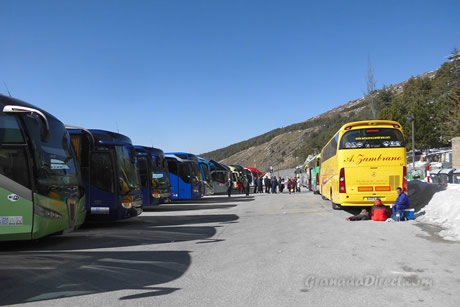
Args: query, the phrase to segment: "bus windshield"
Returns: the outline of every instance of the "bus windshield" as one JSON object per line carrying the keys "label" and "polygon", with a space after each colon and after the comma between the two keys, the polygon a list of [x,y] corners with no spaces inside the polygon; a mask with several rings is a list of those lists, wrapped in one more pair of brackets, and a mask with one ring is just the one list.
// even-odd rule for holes
{"label": "bus windshield", "polygon": [[138,188],[140,183],[136,170],[135,155],[134,148],[124,145],[117,145],[115,147],[119,171],[120,183],[124,186],[120,187],[125,192],[127,192],[134,189]]}
{"label": "bus windshield", "polygon": [[361,129],[353,130],[347,132],[342,136],[339,149],[375,148],[403,147],[405,147],[404,139],[400,131],[396,129],[388,128],[369,128],[365,129]]}
{"label": "bus windshield", "polygon": [[165,169],[167,164],[165,162],[164,158],[160,156],[155,154],[156,155],[152,155],[152,160],[151,164],[152,170],[152,181],[155,187],[156,186],[164,186],[169,184],[169,177]]}
{"label": "bus windshield", "polygon": [[226,183],[228,178],[228,172],[224,171],[216,171],[212,173],[212,180],[219,183]]}
{"label": "bus windshield", "polygon": [[48,118],[49,124],[49,133],[48,142],[44,142],[40,135],[40,129],[36,129],[39,124],[39,119],[33,114],[29,114],[23,117],[34,148],[33,152],[36,160],[37,175],[36,178],[39,188],[42,187],[48,189],[49,186],[61,186],[78,185],[80,180],[73,154],[72,147],[69,135],[63,124],[52,118]]}
{"label": "bus windshield", "polygon": [[205,178],[204,178],[207,182],[211,182],[212,181],[211,174],[208,168],[208,165],[204,163],[200,163],[200,165],[204,171],[204,174]]}

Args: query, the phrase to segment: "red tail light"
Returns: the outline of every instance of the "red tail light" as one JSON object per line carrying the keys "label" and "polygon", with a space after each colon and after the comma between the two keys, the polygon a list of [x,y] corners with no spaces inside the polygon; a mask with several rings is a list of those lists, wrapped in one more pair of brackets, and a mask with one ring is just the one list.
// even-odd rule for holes
{"label": "red tail light", "polygon": [[403,168],[403,191],[406,192],[407,192],[407,168],[405,165]]}
{"label": "red tail light", "polygon": [[319,186],[320,185],[319,180],[319,173],[317,173],[316,176],[316,185]]}
{"label": "red tail light", "polygon": [[339,183],[339,193],[346,193],[345,176],[345,172],[344,168],[341,168],[340,172]]}

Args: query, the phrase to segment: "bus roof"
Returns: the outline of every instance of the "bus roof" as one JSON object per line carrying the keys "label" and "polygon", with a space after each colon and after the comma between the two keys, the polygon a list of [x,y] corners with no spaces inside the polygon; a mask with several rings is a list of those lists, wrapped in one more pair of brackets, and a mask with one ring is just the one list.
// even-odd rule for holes
{"label": "bus roof", "polygon": [[235,170],[244,171],[244,167],[240,165],[228,165],[234,168]]}
{"label": "bus roof", "polygon": [[226,165],[222,163],[220,163],[212,159],[206,159],[204,160],[208,160],[212,168],[213,166],[215,170],[230,171],[229,167]]}
{"label": "bus roof", "polygon": [[18,99],[6,96],[0,94],[0,105],[1,111],[7,105],[14,105],[26,107],[35,109],[41,112],[48,118],[49,118],[60,121],[58,119],[46,111],[40,108],[28,103]]}
{"label": "bus roof", "polygon": [[172,153],[166,153],[165,156],[166,159],[174,159],[179,162],[185,163],[186,162],[195,162],[195,161],[187,159],[184,159]]}
{"label": "bus roof", "polygon": [[132,142],[130,138],[124,135],[117,133],[109,131],[103,130],[93,129],[75,128],[77,127],[68,126],[67,129],[71,134],[84,134],[82,133],[90,134],[92,139],[96,144],[107,145],[132,145]]}
{"label": "bus roof", "polygon": [[136,145],[134,146],[136,150],[142,150],[149,153],[153,155],[157,155],[163,157],[164,157],[164,152],[160,149],[152,147],[149,147],[140,145]]}
{"label": "bus roof", "polygon": [[360,129],[364,127],[368,127],[371,126],[389,128],[395,128],[402,129],[402,126],[398,122],[389,120],[368,120],[364,121],[360,121],[348,123],[344,125],[340,128],[340,132],[341,131],[345,130]]}

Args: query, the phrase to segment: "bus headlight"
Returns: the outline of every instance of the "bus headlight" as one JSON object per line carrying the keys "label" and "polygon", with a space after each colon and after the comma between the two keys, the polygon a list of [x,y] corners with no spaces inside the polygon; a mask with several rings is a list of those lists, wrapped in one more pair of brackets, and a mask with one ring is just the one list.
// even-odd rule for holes
{"label": "bus headlight", "polygon": [[131,209],[133,207],[132,200],[129,198],[124,198],[121,203],[123,208],[127,209]]}
{"label": "bus headlight", "polygon": [[62,215],[57,212],[47,208],[41,206],[36,204],[34,204],[34,213],[38,215],[39,216],[48,218],[53,219],[57,219],[62,218]]}

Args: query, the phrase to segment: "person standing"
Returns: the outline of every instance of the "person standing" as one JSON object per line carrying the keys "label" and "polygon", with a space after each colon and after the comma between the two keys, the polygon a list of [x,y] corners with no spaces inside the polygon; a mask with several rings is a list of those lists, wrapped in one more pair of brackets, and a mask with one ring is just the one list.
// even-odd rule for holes
{"label": "person standing", "polygon": [[254,194],[257,193],[258,187],[258,176],[255,176],[254,179],[254,183],[253,181],[254,187],[254,192],[253,192]]}
{"label": "person standing", "polygon": [[278,182],[279,186],[279,190],[281,194],[282,193],[284,189],[284,182],[282,181],[284,181],[280,176]]}
{"label": "person standing", "polygon": [[259,176],[258,181],[257,179],[257,184],[259,193],[263,193],[263,181],[262,176]]}
{"label": "person standing", "polygon": [[272,176],[271,183],[271,187],[272,191],[270,191],[274,194],[276,194],[277,180],[275,176],[273,178]]}
{"label": "person standing", "polygon": [[245,192],[246,196],[249,196],[249,191],[250,187],[249,184],[249,180],[246,175],[245,177],[244,175],[243,182],[243,188]]}
{"label": "person standing", "polygon": [[290,180],[292,181],[291,184],[291,189],[294,194],[296,191],[296,186],[297,182],[296,181],[296,177],[294,177]]}
{"label": "person standing", "polygon": [[270,180],[268,176],[266,176],[264,181],[265,187],[265,193],[270,193]]}
{"label": "person standing", "polygon": [[231,196],[233,181],[232,183],[231,173],[229,177],[228,176],[227,185],[227,191],[228,197],[232,197]]}

